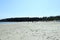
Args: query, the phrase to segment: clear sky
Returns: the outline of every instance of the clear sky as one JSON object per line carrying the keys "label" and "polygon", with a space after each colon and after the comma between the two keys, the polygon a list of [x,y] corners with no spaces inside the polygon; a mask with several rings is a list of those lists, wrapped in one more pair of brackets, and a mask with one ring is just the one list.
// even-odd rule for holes
{"label": "clear sky", "polygon": [[13,17],[38,17],[41,16],[39,17],[44,16],[53,16],[60,15],[60,0],[0,0],[0,18],[4,18]]}

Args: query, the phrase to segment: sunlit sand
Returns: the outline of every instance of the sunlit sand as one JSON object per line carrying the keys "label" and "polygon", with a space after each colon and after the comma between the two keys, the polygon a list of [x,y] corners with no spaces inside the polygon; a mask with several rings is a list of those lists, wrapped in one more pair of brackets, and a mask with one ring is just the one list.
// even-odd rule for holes
{"label": "sunlit sand", "polygon": [[60,40],[60,22],[56,22],[52,21],[54,22],[19,22],[7,24],[0,24],[0,40]]}

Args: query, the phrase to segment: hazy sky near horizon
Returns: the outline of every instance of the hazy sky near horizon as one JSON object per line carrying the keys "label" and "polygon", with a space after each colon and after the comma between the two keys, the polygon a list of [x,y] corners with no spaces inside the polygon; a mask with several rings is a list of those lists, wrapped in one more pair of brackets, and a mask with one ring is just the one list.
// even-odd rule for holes
{"label": "hazy sky near horizon", "polygon": [[0,18],[4,18],[13,17],[33,17],[31,16],[35,17],[38,16],[36,17],[43,16],[53,16],[60,15],[60,0],[0,0]]}

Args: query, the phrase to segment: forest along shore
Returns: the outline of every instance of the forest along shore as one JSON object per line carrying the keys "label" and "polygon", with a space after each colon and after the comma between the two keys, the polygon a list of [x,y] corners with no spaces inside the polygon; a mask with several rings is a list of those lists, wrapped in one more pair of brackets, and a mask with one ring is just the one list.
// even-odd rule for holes
{"label": "forest along shore", "polygon": [[49,17],[25,17],[15,18],[11,18],[1,19],[0,22],[29,22],[40,21],[59,21],[60,23],[60,16],[51,16]]}

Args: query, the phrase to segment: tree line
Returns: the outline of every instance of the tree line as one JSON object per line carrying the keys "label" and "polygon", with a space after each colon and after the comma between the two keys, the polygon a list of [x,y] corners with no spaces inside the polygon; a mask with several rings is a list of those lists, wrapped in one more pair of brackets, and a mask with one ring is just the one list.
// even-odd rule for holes
{"label": "tree line", "polygon": [[34,17],[30,18],[32,17],[27,17],[15,18],[11,18],[1,19],[0,22],[21,22],[30,21],[34,22],[32,21],[55,21],[53,20],[58,21],[60,21],[60,16],[51,16],[49,17],[41,17],[43,18],[38,17]]}

